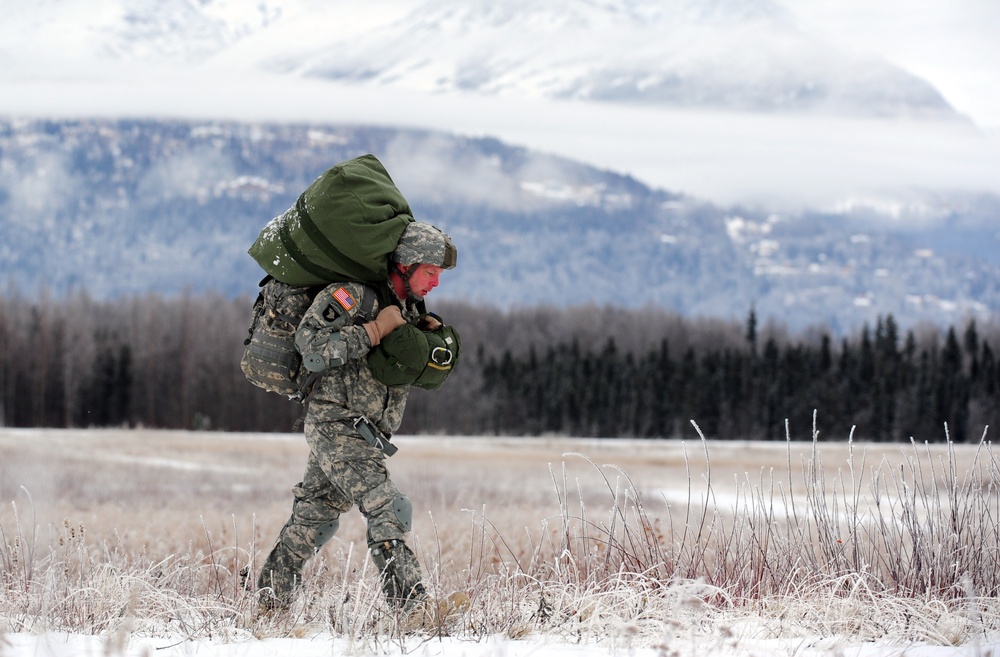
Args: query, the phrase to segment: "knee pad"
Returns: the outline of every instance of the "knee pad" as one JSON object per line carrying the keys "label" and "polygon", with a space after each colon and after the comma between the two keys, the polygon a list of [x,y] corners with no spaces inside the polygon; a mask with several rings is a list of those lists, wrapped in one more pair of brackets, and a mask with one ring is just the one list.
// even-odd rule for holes
{"label": "knee pad", "polygon": [[362,511],[368,521],[370,536],[370,542],[402,538],[402,534],[411,530],[413,514],[412,504],[408,497],[400,492],[391,482],[387,480],[367,493],[361,501]]}
{"label": "knee pad", "polygon": [[323,524],[318,527],[318,528],[315,540],[315,549],[319,549],[334,536],[338,529],[340,522],[338,518]]}
{"label": "knee pad", "polygon": [[392,502],[392,511],[395,517],[402,527],[405,532],[409,532],[412,528],[413,510],[411,501],[405,494],[399,494]]}

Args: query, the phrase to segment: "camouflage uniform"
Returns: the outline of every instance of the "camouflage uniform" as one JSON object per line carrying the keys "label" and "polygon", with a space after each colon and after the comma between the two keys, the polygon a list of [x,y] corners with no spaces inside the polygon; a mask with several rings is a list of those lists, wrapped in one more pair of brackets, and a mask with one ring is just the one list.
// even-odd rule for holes
{"label": "camouflage uniform", "polygon": [[[372,345],[362,325],[335,321],[345,312],[356,319],[364,296],[375,292],[358,283],[335,283],[327,286],[310,306],[296,333],[296,346],[304,358],[319,356],[328,364],[343,360],[343,364],[328,369],[310,398],[305,424],[305,436],[311,451],[302,481],[293,488],[294,499],[291,513],[261,571],[257,586],[274,594],[268,599],[273,605],[288,606],[305,562],[335,533],[341,514],[357,506],[367,521],[367,539],[375,564],[383,573],[386,598],[397,605],[424,594],[419,563],[402,538],[409,529],[412,512],[409,501],[392,482],[386,468],[384,452],[369,444],[352,424],[360,415],[368,418],[387,436],[399,429],[408,392],[408,386],[388,387],[374,379],[365,359]],[[409,322],[418,320],[420,313],[408,302],[401,315]],[[349,309],[329,298],[345,300],[343,290],[355,304]],[[396,299],[388,287],[377,297]],[[377,301],[371,316],[379,309]]]}

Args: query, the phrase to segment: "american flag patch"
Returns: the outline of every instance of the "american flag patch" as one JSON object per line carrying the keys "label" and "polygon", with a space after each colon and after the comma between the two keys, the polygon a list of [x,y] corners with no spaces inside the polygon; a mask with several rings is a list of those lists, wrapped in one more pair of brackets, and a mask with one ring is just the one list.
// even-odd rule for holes
{"label": "american flag patch", "polygon": [[332,293],[333,298],[346,310],[348,311],[355,306],[356,302],[352,296],[345,288],[341,287],[336,290]]}

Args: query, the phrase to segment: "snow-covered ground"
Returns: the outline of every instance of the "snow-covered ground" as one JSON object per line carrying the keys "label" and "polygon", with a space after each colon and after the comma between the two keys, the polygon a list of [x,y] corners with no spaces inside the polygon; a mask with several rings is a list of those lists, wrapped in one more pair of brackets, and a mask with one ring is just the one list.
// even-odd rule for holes
{"label": "snow-covered ground", "polygon": [[[952,467],[958,494],[993,496],[992,488],[964,487],[970,468],[991,478],[996,473],[989,447],[785,443],[592,440],[561,438],[397,437],[401,452],[389,462],[394,478],[424,513],[415,523],[413,545],[429,570],[464,571],[463,575],[433,572],[437,587],[469,579],[474,611],[493,628],[517,617],[504,633],[470,621],[452,625],[449,636],[372,631],[379,623],[344,621],[346,591],[354,601],[376,600],[363,611],[371,618],[380,594],[364,571],[363,522],[352,513],[323,553],[328,565],[316,578],[319,593],[302,623],[259,625],[242,618],[249,599],[234,586],[231,562],[264,551],[287,513],[288,489],[298,477],[306,452],[300,435],[95,430],[75,431],[0,429],[0,596],[0,657],[181,657],[369,656],[482,657],[576,656],[681,657],[695,656],[982,657],[1000,655],[996,598],[989,593],[901,598],[869,588],[878,580],[850,571],[842,581],[855,589],[823,598],[825,587],[789,587],[788,594],[718,605],[698,593],[709,588],[689,579],[686,598],[683,579],[644,597],[648,579],[565,580],[544,581],[545,591],[564,621],[543,623],[530,613],[539,608],[536,588],[509,586],[525,597],[502,600],[491,587],[508,586],[502,561],[478,561],[467,546],[455,557],[440,545],[494,529],[515,553],[520,532],[540,547],[539,522],[556,522],[546,498],[558,496],[571,507],[586,498],[591,531],[604,526],[601,501],[613,489],[634,489],[654,522],[710,499],[728,519],[779,503],[787,493],[802,494],[797,474],[804,465],[822,465],[829,483],[824,492],[852,505],[872,492],[867,471],[885,492],[880,504],[902,514],[892,473],[932,465],[920,478],[927,484]],[[218,594],[194,583],[207,569],[224,579]],[[637,510],[627,493],[614,499],[623,521]],[[31,586],[15,561],[34,552]],[[988,560],[991,544],[972,541]],[[514,579],[533,575],[519,562]],[[467,574],[479,566],[493,574]],[[982,507],[962,507],[977,515]]]}
{"label": "snow-covered ground", "polygon": [[0,654],[4,657],[83,657],[87,656],[162,657],[322,657],[346,655],[369,657],[411,656],[416,657],[637,657],[700,656],[811,657],[816,656],[859,657],[987,657],[1000,654],[1000,641],[957,647],[890,643],[859,643],[848,636],[822,639],[806,637],[777,640],[746,638],[721,638],[713,644],[668,645],[653,647],[631,647],[623,640],[612,646],[583,645],[549,639],[513,640],[497,637],[480,640],[453,638],[416,638],[402,645],[389,639],[371,641],[364,646],[322,633],[302,638],[284,638],[232,640],[187,640],[183,637],[129,638],[127,645],[109,646],[105,638],[65,633],[47,633],[40,636],[22,634],[8,635],[0,640]]}

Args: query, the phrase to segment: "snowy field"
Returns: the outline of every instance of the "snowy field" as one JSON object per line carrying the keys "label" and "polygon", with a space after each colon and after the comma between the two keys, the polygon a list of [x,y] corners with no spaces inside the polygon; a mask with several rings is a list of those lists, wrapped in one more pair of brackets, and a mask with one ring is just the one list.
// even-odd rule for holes
{"label": "snowy field", "polygon": [[395,481],[413,500],[417,516],[412,540],[434,594],[464,589],[472,598],[470,611],[431,630],[404,634],[382,601],[363,548],[364,526],[357,512],[344,517],[340,532],[309,565],[303,594],[287,618],[261,620],[238,572],[264,556],[290,508],[290,490],[305,463],[305,444],[299,435],[121,431],[0,430],[0,657],[103,655],[144,656],[407,655],[487,657],[633,655],[639,657],[714,655],[1000,656],[1000,603],[997,599],[997,463],[990,446],[773,443],[430,437],[398,437],[399,453],[388,462]]}
{"label": "snowy field", "polygon": [[53,633],[42,636],[20,634],[8,637],[0,655],[12,657],[44,656],[61,657],[124,655],[140,657],[159,655],[168,657],[198,655],[208,657],[323,657],[332,655],[442,657],[594,657],[612,655],[635,657],[751,655],[758,657],[789,655],[804,657],[831,655],[847,657],[940,657],[975,656],[989,657],[1000,652],[1000,642],[962,647],[946,647],[888,642],[860,644],[847,637],[825,640],[807,637],[770,640],[746,638],[700,642],[694,639],[683,646],[631,647],[624,640],[619,647],[584,645],[542,638],[516,641],[500,638],[473,641],[451,638],[414,640],[405,642],[387,641],[357,645],[321,632],[306,638],[223,641],[206,639],[191,641],[182,637],[130,638],[126,646],[109,648],[105,638],[63,633]]}

